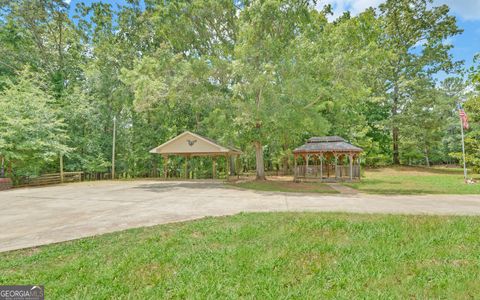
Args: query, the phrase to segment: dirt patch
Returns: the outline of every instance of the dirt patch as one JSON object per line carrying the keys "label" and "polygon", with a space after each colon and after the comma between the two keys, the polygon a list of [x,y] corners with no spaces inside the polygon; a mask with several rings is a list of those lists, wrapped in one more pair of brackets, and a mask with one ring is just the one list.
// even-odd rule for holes
{"label": "dirt patch", "polygon": [[286,181],[293,182],[294,180],[293,176],[267,176],[267,180],[272,181],[280,181],[284,182]]}
{"label": "dirt patch", "polygon": [[272,182],[272,184],[287,189],[295,190],[297,189],[301,189],[305,191],[314,191],[319,189],[323,189],[328,190],[328,188],[320,186],[319,184],[313,183],[301,183],[282,181],[278,181],[276,182]]}
{"label": "dirt patch", "polygon": [[279,178],[271,178],[265,181],[257,181],[253,180],[234,184],[235,185],[242,188],[265,191],[291,192],[306,193],[338,193],[336,190],[327,185],[323,183],[315,182],[293,182],[293,180],[286,180],[284,176]]}

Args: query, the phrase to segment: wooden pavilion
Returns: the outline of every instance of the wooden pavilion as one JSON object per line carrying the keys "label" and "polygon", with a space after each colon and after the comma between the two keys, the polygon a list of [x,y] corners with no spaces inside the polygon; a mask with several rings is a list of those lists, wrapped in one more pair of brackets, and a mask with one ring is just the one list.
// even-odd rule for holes
{"label": "wooden pavilion", "polygon": [[[360,153],[364,150],[356,146],[347,143],[346,140],[338,136],[326,136],[322,137],[313,137],[307,140],[305,144],[293,150],[294,156],[294,180],[302,180],[313,179],[323,181],[351,181],[360,179]],[[301,164],[296,164],[299,159]]]}
{"label": "wooden pavilion", "polygon": [[237,158],[242,152],[235,148],[223,146],[213,140],[188,131],[186,131],[181,134],[159,146],[151,150],[150,153],[161,154],[163,158],[163,174],[165,179],[169,177],[168,171],[169,157],[171,155],[183,156],[185,158],[184,163],[184,176],[187,180],[189,178],[188,165],[189,158],[196,156],[208,156],[212,157],[212,178],[216,178],[216,161],[217,157],[225,157],[227,176],[231,173],[231,158]]}

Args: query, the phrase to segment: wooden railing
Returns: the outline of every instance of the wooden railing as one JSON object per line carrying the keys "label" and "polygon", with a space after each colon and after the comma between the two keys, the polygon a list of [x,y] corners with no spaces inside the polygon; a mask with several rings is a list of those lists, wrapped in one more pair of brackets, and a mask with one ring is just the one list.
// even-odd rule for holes
{"label": "wooden railing", "polygon": [[92,181],[103,180],[107,180],[111,179],[111,174],[110,172],[106,173],[98,172],[80,172],[82,173],[81,180],[84,181]]}
{"label": "wooden railing", "polygon": [[63,172],[63,182],[62,179],[62,174],[60,173],[44,174],[39,176],[31,177],[24,177],[19,180],[15,185],[16,187],[35,186],[45,185],[52,184],[58,184],[64,182],[75,182],[82,181],[82,176],[83,172]]}
{"label": "wooden railing", "polygon": [[[323,165],[323,168],[321,170],[320,165],[309,165],[308,167],[305,165],[298,165],[296,169],[296,174],[295,174],[297,178],[319,178],[321,177],[326,179],[331,178],[347,179],[350,178],[350,167],[345,165],[338,165],[335,169],[335,165]],[[360,165],[352,165],[352,178],[360,178]]]}

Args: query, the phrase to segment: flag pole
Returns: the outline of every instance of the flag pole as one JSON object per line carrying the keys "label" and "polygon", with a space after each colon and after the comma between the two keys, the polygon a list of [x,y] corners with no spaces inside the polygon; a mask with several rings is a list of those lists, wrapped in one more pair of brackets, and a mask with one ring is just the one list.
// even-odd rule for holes
{"label": "flag pole", "polygon": [[460,117],[461,138],[462,144],[462,152],[463,162],[464,178],[465,184],[467,181],[467,171],[466,166],[465,151],[464,134],[464,124],[462,118]]}
{"label": "flag pole", "polygon": [[112,164],[111,175],[111,179],[114,180],[115,178],[115,153],[116,135],[116,116],[114,116],[113,119],[113,128],[112,147]]}

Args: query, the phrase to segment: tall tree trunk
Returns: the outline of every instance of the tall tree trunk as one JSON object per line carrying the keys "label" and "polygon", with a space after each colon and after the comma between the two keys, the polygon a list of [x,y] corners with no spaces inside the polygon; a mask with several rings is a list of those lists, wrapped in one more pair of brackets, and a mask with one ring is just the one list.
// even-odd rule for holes
{"label": "tall tree trunk", "polygon": [[12,165],[12,161],[9,162],[8,173],[10,178],[11,178],[15,177],[13,176]]}
{"label": "tall tree trunk", "polygon": [[283,175],[287,175],[289,167],[289,156],[290,155],[286,154],[288,150],[288,145],[284,143],[283,148],[285,154],[282,159],[282,169]]}
{"label": "tall tree trunk", "polygon": [[155,157],[153,157],[153,165],[152,163],[153,169],[153,175],[152,173],[153,177],[157,178],[156,177],[158,176],[157,169],[158,168],[157,165],[157,158]]}
{"label": "tall tree trunk", "polygon": [[1,178],[5,177],[5,173],[4,164],[5,161],[3,155],[1,158],[0,176],[0,178]]}
{"label": "tall tree trunk", "polygon": [[393,157],[392,162],[396,165],[400,164],[399,155],[399,128],[397,127],[395,118],[398,113],[398,87],[395,83],[394,87],[394,91],[392,109],[391,114],[392,112],[392,135],[393,153]]}
{"label": "tall tree trunk", "polygon": [[426,146],[425,150],[425,154],[426,166],[429,167],[430,167],[429,154],[428,148]]}
{"label": "tall tree trunk", "polygon": [[254,142],[256,154],[256,180],[266,180],[265,173],[264,163],[263,154],[263,149],[262,145],[260,141],[256,141]]}
{"label": "tall tree trunk", "polygon": [[283,158],[282,165],[282,172],[283,174],[281,175],[286,175],[288,174],[289,164],[289,158],[286,154]]}
{"label": "tall tree trunk", "polygon": [[394,126],[392,129],[392,133],[393,151],[393,164],[398,165],[400,164],[399,155],[399,131],[398,127]]}

